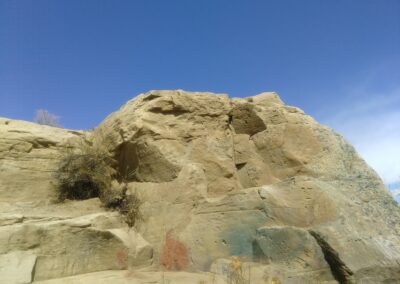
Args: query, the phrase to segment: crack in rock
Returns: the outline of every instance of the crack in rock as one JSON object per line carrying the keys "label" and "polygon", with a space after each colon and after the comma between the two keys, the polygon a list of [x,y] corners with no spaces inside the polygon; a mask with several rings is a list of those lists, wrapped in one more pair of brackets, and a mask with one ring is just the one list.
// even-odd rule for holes
{"label": "crack in rock", "polygon": [[332,272],[332,274],[337,281],[342,284],[350,284],[354,283],[352,275],[354,274],[349,267],[347,267],[345,263],[341,260],[337,251],[331,247],[329,243],[318,233],[309,229],[309,232],[314,238],[320,247],[324,255],[325,259],[329,265]]}

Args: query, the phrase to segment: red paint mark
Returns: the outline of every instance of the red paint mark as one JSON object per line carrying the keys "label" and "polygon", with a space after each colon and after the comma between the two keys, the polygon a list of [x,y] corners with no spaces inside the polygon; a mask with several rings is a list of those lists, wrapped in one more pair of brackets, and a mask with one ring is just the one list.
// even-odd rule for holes
{"label": "red paint mark", "polygon": [[128,254],[127,250],[120,249],[116,254],[117,263],[120,269],[126,269],[128,265]]}
{"label": "red paint mark", "polygon": [[166,235],[166,237],[163,245],[163,249],[162,253],[161,262],[165,269],[170,270],[181,270],[185,269],[188,263],[188,257],[187,250],[184,244],[178,240],[173,237],[170,230]]}

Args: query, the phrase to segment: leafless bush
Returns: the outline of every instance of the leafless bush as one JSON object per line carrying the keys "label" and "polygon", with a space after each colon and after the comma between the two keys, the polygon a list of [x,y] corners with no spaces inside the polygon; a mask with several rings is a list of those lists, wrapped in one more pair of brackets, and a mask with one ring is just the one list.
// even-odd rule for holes
{"label": "leafless bush", "polygon": [[64,153],[58,168],[55,173],[55,177],[57,181],[58,199],[61,202],[66,199],[81,200],[98,197],[106,208],[118,210],[123,217],[125,222],[131,227],[141,218],[140,208],[141,202],[136,194],[126,195],[127,188],[126,183],[118,184],[114,179],[117,174],[112,166],[113,161],[108,154],[106,149],[99,146],[95,147],[83,142],[77,145],[79,146],[72,147]]}
{"label": "leafless bush", "polygon": [[106,193],[111,186],[112,174],[112,169],[109,165],[107,155],[101,150],[82,143],[77,149],[67,151],[64,155],[55,174],[56,179],[58,183],[58,197],[60,201],[67,199],[86,199],[96,197],[100,197]]}
{"label": "leafless bush", "polygon": [[34,122],[42,125],[46,125],[56,127],[61,127],[59,123],[59,121],[60,117],[50,113],[46,110],[42,109],[40,109],[36,111],[36,115],[34,119]]}
{"label": "leafless bush", "polygon": [[131,194],[133,195],[125,195],[121,203],[121,206],[119,207],[119,211],[124,218],[124,220],[129,227],[133,227],[137,221],[141,219],[142,217],[140,210],[140,207],[142,203],[140,199],[136,194]]}

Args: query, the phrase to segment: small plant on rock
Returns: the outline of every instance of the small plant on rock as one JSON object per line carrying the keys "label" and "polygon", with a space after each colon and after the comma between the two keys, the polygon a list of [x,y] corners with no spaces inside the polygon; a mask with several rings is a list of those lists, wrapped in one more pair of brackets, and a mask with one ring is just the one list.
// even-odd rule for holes
{"label": "small plant on rock", "polygon": [[140,207],[142,203],[140,199],[139,199],[137,195],[127,195],[125,194],[123,199],[119,208],[119,211],[124,218],[124,220],[128,225],[129,227],[133,227],[137,221],[141,219],[142,217],[140,210]]}

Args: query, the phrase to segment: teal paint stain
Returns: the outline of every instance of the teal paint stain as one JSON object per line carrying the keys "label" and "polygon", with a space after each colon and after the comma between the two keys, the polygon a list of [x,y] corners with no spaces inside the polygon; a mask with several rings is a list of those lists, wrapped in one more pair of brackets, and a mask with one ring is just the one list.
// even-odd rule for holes
{"label": "teal paint stain", "polygon": [[251,256],[252,254],[252,244],[254,237],[254,233],[252,232],[247,228],[243,229],[244,228],[235,228],[230,231],[226,234],[225,239],[230,255],[239,256]]}
{"label": "teal paint stain", "polygon": [[256,235],[256,231],[265,221],[265,216],[248,216],[247,218],[239,219],[237,224],[232,225],[229,229],[222,232],[222,242],[225,243],[230,255],[233,256],[248,257],[253,258],[254,254],[254,242]]}

